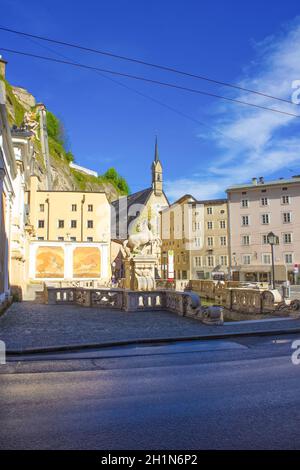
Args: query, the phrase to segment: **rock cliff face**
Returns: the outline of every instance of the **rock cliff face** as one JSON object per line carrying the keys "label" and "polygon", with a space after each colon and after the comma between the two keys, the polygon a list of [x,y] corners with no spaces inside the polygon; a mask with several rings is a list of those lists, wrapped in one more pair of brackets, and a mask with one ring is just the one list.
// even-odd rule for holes
{"label": "rock cliff face", "polygon": [[[116,200],[119,196],[127,193],[127,185],[124,179],[119,177],[123,182],[120,188],[117,180],[111,180],[104,175],[98,177],[89,175],[70,168],[69,164],[74,158],[72,154],[66,150],[63,141],[57,137],[48,130],[49,140],[49,156],[52,185],[52,190],[71,190],[94,191],[104,191],[110,201]],[[35,134],[32,139],[35,152],[35,171],[38,175],[40,179],[40,189],[46,189],[47,171],[42,152],[39,136],[39,116],[36,111],[37,107],[36,101],[33,95],[23,88],[11,85],[1,77],[0,78],[5,81],[6,91],[6,101],[10,125],[19,127],[25,124],[28,116],[35,127]],[[48,113],[52,124],[59,125],[59,120],[52,113]]]}

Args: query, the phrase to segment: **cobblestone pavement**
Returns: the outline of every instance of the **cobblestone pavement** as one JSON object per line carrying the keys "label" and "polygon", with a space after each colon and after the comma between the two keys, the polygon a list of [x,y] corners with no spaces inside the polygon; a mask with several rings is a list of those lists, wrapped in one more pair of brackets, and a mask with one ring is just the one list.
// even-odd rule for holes
{"label": "cobblestone pavement", "polygon": [[0,340],[5,341],[7,350],[18,350],[28,348],[33,348],[96,343],[147,338],[159,338],[213,335],[226,333],[255,332],[263,329],[275,332],[280,329],[293,329],[298,328],[300,333],[300,319],[264,320],[260,322],[229,323],[222,326],[208,326],[203,324],[198,320],[178,316],[174,313],[162,311],[127,313],[123,311],[107,310],[100,310],[96,308],[85,308],[78,306],[44,305],[27,302],[15,303],[0,317]]}

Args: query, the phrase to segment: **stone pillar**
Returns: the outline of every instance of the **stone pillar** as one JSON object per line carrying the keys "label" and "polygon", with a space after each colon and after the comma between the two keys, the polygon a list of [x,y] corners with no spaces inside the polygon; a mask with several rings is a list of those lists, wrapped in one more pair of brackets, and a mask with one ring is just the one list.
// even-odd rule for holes
{"label": "stone pillar", "polygon": [[157,264],[157,257],[154,255],[137,255],[133,257],[125,259],[125,288],[128,289],[140,291],[150,291],[155,290],[156,286],[155,277],[155,268]]}

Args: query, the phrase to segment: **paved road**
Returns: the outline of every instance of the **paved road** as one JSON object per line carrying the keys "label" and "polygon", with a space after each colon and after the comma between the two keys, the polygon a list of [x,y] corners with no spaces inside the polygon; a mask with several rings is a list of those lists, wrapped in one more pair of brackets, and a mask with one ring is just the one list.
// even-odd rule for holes
{"label": "paved road", "polygon": [[113,348],[105,350],[13,359],[5,366],[0,366],[0,448],[5,449],[214,449],[264,448],[271,449],[295,449],[300,447],[300,367],[291,363],[292,341],[298,337],[290,337],[248,338],[238,341],[205,341],[181,343],[168,345]]}

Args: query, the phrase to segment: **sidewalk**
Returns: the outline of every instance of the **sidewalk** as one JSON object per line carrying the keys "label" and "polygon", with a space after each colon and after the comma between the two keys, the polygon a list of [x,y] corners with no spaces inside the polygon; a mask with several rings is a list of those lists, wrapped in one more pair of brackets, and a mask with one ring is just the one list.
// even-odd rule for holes
{"label": "sidewalk", "polygon": [[225,323],[224,326],[209,326],[191,318],[181,317],[174,313],[162,311],[128,313],[115,310],[100,310],[96,308],[90,308],[86,309],[79,306],[42,305],[29,302],[14,303],[0,318],[0,339],[6,343],[7,353],[16,353],[40,351],[72,350],[84,347],[91,348],[125,344],[132,344],[144,342],[161,342],[165,340],[212,339],[228,338],[236,336],[299,333],[300,339],[300,319],[287,318]]}

